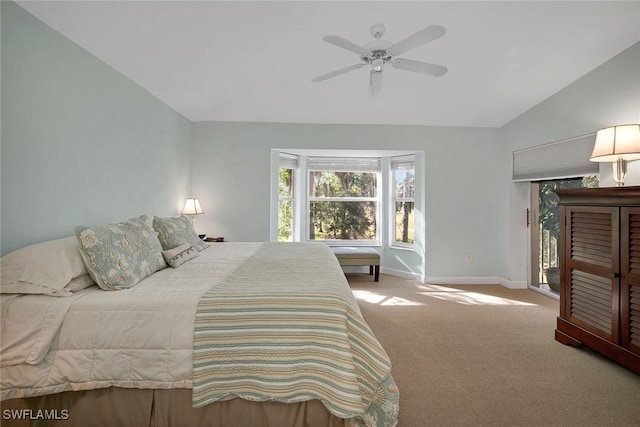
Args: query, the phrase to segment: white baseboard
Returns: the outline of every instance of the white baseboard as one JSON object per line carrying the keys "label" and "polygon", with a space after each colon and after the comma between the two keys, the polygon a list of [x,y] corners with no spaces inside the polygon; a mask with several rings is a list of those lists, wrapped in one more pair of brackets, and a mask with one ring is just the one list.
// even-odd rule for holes
{"label": "white baseboard", "polygon": [[461,277],[445,276],[443,277],[425,277],[424,283],[448,285],[482,285],[499,284],[510,289],[527,289],[527,283],[520,281],[513,281],[498,277]]}
{"label": "white baseboard", "polygon": [[480,285],[497,284],[502,284],[501,281],[502,279],[498,277],[457,277],[449,276],[435,277],[431,276],[429,277],[425,277],[424,283],[426,284],[461,285],[472,285],[476,284]]}
{"label": "white baseboard", "polygon": [[415,280],[424,283],[424,276],[420,274],[399,270],[388,268],[381,267],[381,273],[387,274],[411,280]]}
{"label": "white baseboard", "polygon": [[[526,281],[517,281],[505,279],[500,277],[480,276],[476,277],[436,276],[430,276],[426,277],[422,275],[401,270],[381,267],[380,272],[386,274],[411,280],[415,280],[427,284],[456,285],[487,285],[498,284],[510,289],[527,289],[528,286]],[[347,273],[368,273],[368,267],[346,266],[342,269]]]}
{"label": "white baseboard", "polygon": [[527,289],[528,285],[526,281],[516,281],[505,279],[499,279],[501,280],[500,284],[510,289]]}

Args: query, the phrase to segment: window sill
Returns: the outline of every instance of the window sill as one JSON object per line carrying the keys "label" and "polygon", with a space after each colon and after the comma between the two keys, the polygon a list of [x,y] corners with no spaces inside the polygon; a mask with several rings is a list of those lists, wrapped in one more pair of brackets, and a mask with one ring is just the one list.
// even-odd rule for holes
{"label": "window sill", "polygon": [[406,245],[408,246],[392,244],[388,246],[391,249],[403,251],[409,251],[414,252],[415,250],[415,246],[413,245]]}
{"label": "window sill", "polygon": [[[346,241],[342,242],[328,241],[315,241],[325,243],[331,247],[371,247],[378,248],[382,247],[380,242],[361,242],[351,241],[353,242]],[[312,242],[314,241],[309,241]]]}

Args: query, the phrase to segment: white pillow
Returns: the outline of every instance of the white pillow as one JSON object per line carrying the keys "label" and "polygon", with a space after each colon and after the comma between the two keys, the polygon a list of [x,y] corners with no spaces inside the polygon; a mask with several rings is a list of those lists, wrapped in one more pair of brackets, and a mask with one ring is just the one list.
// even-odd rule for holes
{"label": "white pillow", "polygon": [[88,273],[82,260],[76,237],[68,237],[60,239],[39,243],[11,252],[0,259],[0,293],[21,293],[59,295],[71,295],[63,288],[73,279]]}
{"label": "white pillow", "polygon": [[199,252],[192,246],[188,242],[177,247],[167,251],[163,251],[163,255],[167,263],[173,268],[177,268],[186,262],[194,258],[199,256]]}
{"label": "white pillow", "polygon": [[88,273],[84,275],[80,276],[73,279],[63,288],[63,291],[67,292],[77,292],[92,286],[96,285],[96,283],[93,279]]}

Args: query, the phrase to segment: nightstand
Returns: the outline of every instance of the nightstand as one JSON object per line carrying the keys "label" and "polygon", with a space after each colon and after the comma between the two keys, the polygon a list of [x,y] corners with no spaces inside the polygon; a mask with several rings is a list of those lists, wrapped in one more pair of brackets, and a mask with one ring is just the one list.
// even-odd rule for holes
{"label": "nightstand", "polygon": [[204,240],[206,242],[224,242],[224,237],[209,237]]}

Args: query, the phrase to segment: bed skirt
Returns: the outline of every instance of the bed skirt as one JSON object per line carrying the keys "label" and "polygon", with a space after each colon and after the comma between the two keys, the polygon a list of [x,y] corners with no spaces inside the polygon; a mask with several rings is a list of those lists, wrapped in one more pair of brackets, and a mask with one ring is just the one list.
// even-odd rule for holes
{"label": "bed skirt", "polygon": [[147,426],[152,427],[201,427],[208,426],[223,427],[227,426],[268,427],[276,426],[289,427],[345,427],[345,420],[332,415],[319,400],[313,400],[299,403],[255,402],[239,399],[215,402],[201,408],[192,408],[192,389],[153,390],[139,389],[112,388],[81,391],[73,391],[35,397],[11,399],[1,402],[2,418],[0,422],[3,427],[29,427],[46,426],[73,427],[77,426],[90,427],[110,427],[114,426],[129,427]]}

